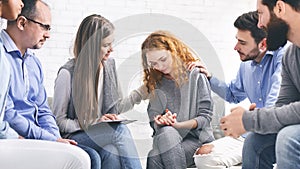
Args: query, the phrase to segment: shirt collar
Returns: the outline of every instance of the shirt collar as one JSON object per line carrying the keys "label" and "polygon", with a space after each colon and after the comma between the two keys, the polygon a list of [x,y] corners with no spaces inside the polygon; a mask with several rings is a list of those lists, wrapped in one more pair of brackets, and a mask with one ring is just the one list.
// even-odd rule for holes
{"label": "shirt collar", "polygon": [[264,63],[267,58],[268,57],[272,57],[274,55],[274,51],[267,51],[262,59],[260,63],[257,63],[254,59],[251,64],[253,66],[264,64]]}
{"label": "shirt collar", "polygon": [[[3,42],[3,45],[7,53],[14,52],[19,52],[21,57],[21,53],[14,42],[5,30],[2,30],[0,35]],[[33,50],[27,49],[24,55],[24,56],[28,57],[26,56],[33,56],[34,54]]]}

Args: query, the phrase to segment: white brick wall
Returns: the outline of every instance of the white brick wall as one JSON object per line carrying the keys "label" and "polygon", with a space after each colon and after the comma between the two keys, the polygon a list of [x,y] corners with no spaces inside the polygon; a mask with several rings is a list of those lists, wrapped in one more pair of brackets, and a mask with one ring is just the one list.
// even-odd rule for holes
{"label": "white brick wall", "polygon": [[[234,20],[241,14],[255,9],[255,5],[256,1],[250,0],[100,0],[60,0],[58,1],[51,0],[47,1],[51,5],[52,11],[52,26],[51,37],[41,50],[37,51],[45,71],[45,83],[49,96],[53,96],[53,87],[58,68],[63,64],[71,57],[72,49],[72,40],[74,39],[77,28],[83,18],[88,15],[94,13],[101,14],[113,22],[132,15],[150,13],[155,13],[169,15],[181,19],[197,28],[207,38],[214,48],[223,67],[225,78],[228,81],[235,76],[239,61],[239,57],[233,49],[236,42],[235,37],[236,30],[233,25]],[[132,54],[139,51],[141,43],[147,34],[142,36],[129,39],[122,43],[123,47],[118,51],[119,47],[116,46],[113,57],[117,57],[125,58]],[[140,23],[130,23],[138,26]]]}

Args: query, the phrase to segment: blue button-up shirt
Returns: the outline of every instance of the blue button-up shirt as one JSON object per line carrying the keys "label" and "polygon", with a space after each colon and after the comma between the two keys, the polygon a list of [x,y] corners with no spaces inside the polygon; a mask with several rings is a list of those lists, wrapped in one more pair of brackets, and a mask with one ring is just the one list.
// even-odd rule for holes
{"label": "blue button-up shirt", "polygon": [[263,107],[267,107],[275,105],[279,92],[280,85],[281,81],[281,63],[286,47],[285,48],[281,48],[274,52],[268,51],[263,58],[260,63],[252,61],[241,62],[240,67],[235,79],[228,84],[217,79],[218,78],[212,77],[210,80],[211,87],[214,92],[227,101],[231,103],[238,103],[248,98],[251,103],[256,103],[256,107],[260,108]]}
{"label": "blue button-up shirt", "polygon": [[32,50],[28,49],[23,56],[7,33],[3,30],[1,34],[5,50],[5,54],[11,65],[11,69],[12,77],[7,99],[7,104],[5,112],[5,120],[7,120],[13,129],[17,131],[22,136],[26,138],[48,140],[56,141],[60,136],[59,131],[55,121],[55,119],[48,105],[46,91],[43,84],[43,74],[41,64],[37,57],[34,54]]}
{"label": "blue button-up shirt", "polygon": [[10,64],[6,58],[1,37],[0,38],[0,71],[1,69],[0,76],[1,81],[0,94],[0,139],[13,138],[18,138],[18,134],[12,129],[10,128],[9,124],[5,121],[3,121],[4,115],[4,111],[6,102],[6,98],[10,83]]}

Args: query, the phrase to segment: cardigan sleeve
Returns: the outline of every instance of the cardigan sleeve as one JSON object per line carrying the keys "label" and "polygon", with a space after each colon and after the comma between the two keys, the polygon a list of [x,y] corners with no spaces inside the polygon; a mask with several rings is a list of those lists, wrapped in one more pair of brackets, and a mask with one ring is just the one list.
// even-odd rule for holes
{"label": "cardigan sleeve", "polygon": [[200,73],[200,75],[197,80],[197,86],[196,91],[197,89],[196,104],[196,111],[195,118],[198,124],[197,129],[203,129],[207,127],[210,127],[210,123],[212,118],[213,106],[213,100],[211,96],[211,91],[209,83],[207,79],[204,75]]}
{"label": "cardigan sleeve", "polygon": [[56,117],[56,120],[58,125],[61,132],[66,133],[71,133],[81,129],[79,125],[79,123],[77,119],[72,120],[72,119],[67,118],[68,104],[70,99],[71,87],[71,77],[69,72],[65,69],[61,69],[55,81],[54,91],[53,102],[53,112]]}
{"label": "cardigan sleeve", "polygon": [[118,105],[119,111],[119,113],[122,113],[131,110],[133,108],[135,104],[139,104],[142,100],[144,100],[148,99],[148,95],[149,95],[147,91],[147,87],[145,85],[141,85],[140,87],[132,91],[131,92],[129,95],[121,100],[120,101]]}

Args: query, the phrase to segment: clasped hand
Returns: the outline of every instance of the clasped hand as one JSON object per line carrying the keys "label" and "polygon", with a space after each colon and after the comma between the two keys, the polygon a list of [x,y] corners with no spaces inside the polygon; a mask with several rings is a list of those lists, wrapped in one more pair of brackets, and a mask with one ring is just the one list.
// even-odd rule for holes
{"label": "clasped hand", "polygon": [[167,110],[166,109],[166,113],[162,115],[159,115],[155,116],[154,120],[157,125],[162,126],[168,125],[169,126],[174,126],[177,122],[176,117],[177,119],[177,115],[175,112],[174,115],[171,111]]}

